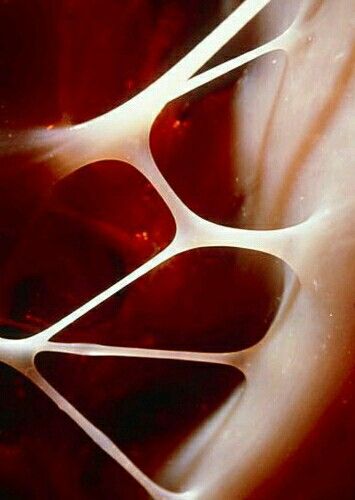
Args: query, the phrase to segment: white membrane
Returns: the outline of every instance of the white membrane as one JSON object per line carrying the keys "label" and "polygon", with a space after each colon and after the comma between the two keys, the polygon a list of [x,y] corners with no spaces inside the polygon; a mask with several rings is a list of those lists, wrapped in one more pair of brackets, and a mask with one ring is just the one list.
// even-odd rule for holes
{"label": "white membrane", "polygon": [[[328,403],[352,366],[355,286],[354,232],[355,200],[349,189],[355,189],[355,171],[351,156],[354,127],[351,118],[354,112],[352,63],[354,50],[351,2],[324,0],[313,16],[312,9],[320,2],[304,1],[294,22],[280,35],[262,46],[194,76],[220,49],[268,4],[271,0],[245,0],[229,17],[165,74],[137,96],[112,111],[80,125],[36,132],[32,138],[57,165],[59,176],[65,176],[88,163],[108,159],[122,160],[131,163],[150,181],[171,211],[177,226],[175,238],[167,248],[127,276],[48,328],[31,337],[20,340],[0,339],[0,360],[18,370],[34,383],[100,447],[130,474],[156,499],[214,499],[244,498],[299,442]],[[281,259],[290,266],[294,274],[286,271],[286,288],[278,314],[264,339],[252,348],[236,353],[200,353],[138,349],[89,344],[52,342],[54,336],[116,293],[170,258],[188,250],[203,247],[225,247],[250,249],[267,253]],[[147,476],[102,432],[87,419],[43,378],[35,366],[35,356],[41,352],[68,353],[83,356],[113,356],[179,360],[224,364],[241,369],[247,382],[177,451],[161,474],[159,485]],[[164,107],[174,99],[252,61],[256,62],[243,78],[236,95],[237,119],[249,125],[242,132],[240,182],[246,187],[257,178],[261,187],[250,200],[249,220],[258,224],[282,212],[283,229],[253,230],[229,228],[202,219],[187,208],[162,176],[151,154],[149,136],[153,122]],[[270,8],[266,14],[273,23],[278,9]],[[266,74],[272,84],[259,85]]]}

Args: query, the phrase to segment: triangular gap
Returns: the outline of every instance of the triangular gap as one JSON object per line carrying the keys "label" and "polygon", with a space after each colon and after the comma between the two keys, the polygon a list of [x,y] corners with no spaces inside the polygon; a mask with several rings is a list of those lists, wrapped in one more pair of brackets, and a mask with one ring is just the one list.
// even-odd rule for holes
{"label": "triangular gap", "polygon": [[[174,237],[175,225],[171,214],[151,184],[132,166],[121,162],[107,161],[85,166],[55,185],[52,195],[43,207],[26,239],[11,260],[6,278],[2,280],[0,291],[3,297],[2,334],[10,338],[22,338],[45,329],[143,264],[162,251]],[[110,315],[110,308],[116,308],[122,298],[116,296],[114,301],[103,306],[100,313]],[[91,322],[96,315],[92,312]]]}
{"label": "triangular gap", "polygon": [[217,90],[210,84],[167,105],[155,120],[150,132],[150,146],[156,165],[176,194],[193,212],[202,217],[217,223],[232,225],[237,212],[241,209],[245,195],[239,188],[235,180],[236,175],[233,156],[234,151],[233,144],[234,129],[232,104],[235,80],[228,84],[219,86]]}
{"label": "triangular gap", "polygon": [[174,257],[135,282],[104,304],[63,330],[52,339],[56,342],[85,343],[134,348],[145,348],[183,351],[219,353],[240,351],[257,343],[264,337],[277,313],[283,292],[283,282],[284,264],[274,257],[260,252],[237,249],[210,248],[190,251]]}
{"label": "triangular gap", "polygon": [[[256,161],[246,167],[248,160],[245,153],[248,134],[258,137],[260,125],[254,125],[255,130],[249,130],[248,120],[244,120],[245,109],[238,105],[240,98],[248,87],[248,70],[255,66],[253,61],[247,64],[175,100],[164,108],[157,117],[151,128],[149,138],[151,152],[158,169],[181,201],[192,211],[204,219],[223,225],[248,229],[255,229],[255,210],[251,209],[254,199],[260,190],[259,167]],[[277,88],[279,66],[283,66],[284,57],[281,50],[273,50],[258,58],[258,67],[273,70],[272,81],[276,81],[274,101],[279,103],[280,97]],[[250,102],[250,109],[259,113],[265,136],[269,132],[266,125],[269,112],[269,101],[272,97],[274,87],[270,85],[270,95],[265,102]],[[271,226],[266,214],[263,221],[257,225],[257,229],[278,229],[277,225]],[[268,179],[262,179],[263,185],[267,185]],[[279,65],[273,64],[280,59]],[[248,96],[249,102],[254,97]]]}
{"label": "triangular gap", "polygon": [[[250,61],[259,57],[264,53],[274,49],[278,49],[285,50],[294,33],[292,28],[297,23],[299,15],[299,0],[287,4],[287,6],[280,0],[268,1],[266,6],[247,22],[242,29],[234,34],[221,49],[212,55],[200,69],[190,76],[187,82],[182,84],[182,88],[191,89],[195,88],[202,83],[196,83],[204,80],[207,83],[215,78],[221,77],[234,68],[241,66],[243,59]],[[181,90],[172,96],[176,97],[185,94],[188,90]],[[237,17],[238,7],[229,17]],[[231,0],[235,7],[239,6],[240,2]],[[258,4],[255,2],[255,8],[259,9]],[[208,46],[208,39],[203,42]],[[223,39],[223,33],[220,38]],[[250,8],[254,8],[252,4]],[[227,31],[224,35],[225,38]]]}
{"label": "triangular gap", "polygon": [[76,408],[93,424],[115,443],[142,472],[153,479],[172,453],[230,397],[243,381],[243,376],[238,370],[229,367],[177,361],[139,359],[97,358],[41,353],[36,357],[36,364],[41,374]]}
{"label": "triangular gap", "polygon": [[[191,79],[204,72],[236,57],[253,50],[277,38],[291,26],[295,19],[297,11],[293,6],[288,5],[286,10],[283,0],[272,0],[238,32],[203,66],[193,75]],[[234,4],[235,9],[240,2],[239,0],[234,0],[229,4]],[[273,16],[273,24],[269,21],[271,16]]]}
{"label": "triangular gap", "polygon": [[0,497],[4,500],[23,499],[34,500],[54,497],[52,492],[56,492],[57,498],[74,498],[78,500],[93,500],[97,498],[111,498],[110,491],[116,491],[118,499],[134,498],[138,500],[147,500],[147,496],[140,486],[91,441],[72,420],[63,414],[46,396],[21,374],[6,365],[0,364],[0,464]]}
{"label": "triangular gap", "polygon": [[270,0],[246,0],[240,5],[197,45],[168,72],[163,76],[162,81],[168,84],[174,81],[182,82],[187,80],[193,75],[219,51],[234,36],[270,2]]}

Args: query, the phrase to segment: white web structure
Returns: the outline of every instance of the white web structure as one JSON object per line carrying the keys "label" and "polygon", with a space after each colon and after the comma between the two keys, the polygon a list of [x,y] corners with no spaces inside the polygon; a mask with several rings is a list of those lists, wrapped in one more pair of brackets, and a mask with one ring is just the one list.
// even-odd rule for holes
{"label": "white web structure", "polygon": [[301,23],[303,12],[302,8],[292,25],[282,34],[268,43],[195,76],[198,71],[234,36],[268,4],[271,0],[245,0],[237,9],[181,60],[156,81],[138,95],[112,111],[82,124],[51,131],[38,132],[36,137],[47,149],[65,176],[89,163],[111,159],[128,162],[141,172],[154,187],[171,211],[176,223],[176,233],[172,242],[153,258],[48,328],[28,338],[17,340],[0,338],[0,360],[19,371],[35,384],[97,444],[145,488],[154,499],[199,498],[198,492],[193,490],[180,493],[173,493],[159,486],[141,471],[110,439],[86,418],[42,377],[34,365],[36,354],[43,352],[66,353],[83,356],[109,356],[179,360],[230,365],[242,371],[248,381],[249,367],[253,365],[254,349],[229,353],[202,353],[119,347],[86,343],[59,343],[51,340],[56,334],[147,273],[172,257],[192,249],[206,247],[226,247],[250,249],[267,253],[281,259],[291,267],[298,279],[301,286],[312,286],[314,280],[305,269],[302,260],[305,252],[312,246],[311,242],[328,231],[339,212],[337,207],[323,206],[304,222],[293,226],[277,230],[246,230],[221,226],[201,218],[185,206],[161,174],[152,156],[149,141],[150,130],[156,117],[169,102],[259,57],[276,50],[286,53],[293,50],[302,35]]}

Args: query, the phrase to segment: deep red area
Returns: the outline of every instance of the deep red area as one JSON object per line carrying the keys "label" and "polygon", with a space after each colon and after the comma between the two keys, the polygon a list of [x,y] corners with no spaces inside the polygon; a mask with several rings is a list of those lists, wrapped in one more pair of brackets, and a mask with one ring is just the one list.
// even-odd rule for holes
{"label": "deep red area", "polygon": [[221,16],[218,0],[196,0],[190,3],[177,0],[136,0],[132,1],[100,0],[32,0],[11,0],[0,4],[0,88],[1,94],[0,121],[6,125],[14,127],[62,122],[80,122],[109,110],[139,91],[152,81],[206,34],[218,21]]}
{"label": "deep red area", "polygon": [[256,252],[238,251],[227,249],[201,249],[177,256],[137,281],[112,299],[66,329],[55,337],[56,341],[105,343],[111,345],[179,350],[231,352],[243,349],[254,344],[264,336],[277,311],[282,291],[282,279],[277,279],[279,262],[269,256]]}
{"label": "deep red area", "polygon": [[[10,337],[23,336],[48,326],[114,283],[157,253],[172,240],[175,228],[172,216],[156,192],[138,171],[129,165],[111,161],[97,163],[83,168],[58,183],[22,231],[8,261],[3,266],[0,290],[1,302],[1,321],[5,335]],[[101,318],[111,308],[105,304],[101,310]]]}
{"label": "deep red area", "polygon": [[148,474],[152,476],[180,443],[220,405],[243,380],[241,373],[230,367],[177,361],[125,358],[93,358],[51,354],[38,355],[37,366],[46,377],[70,401],[127,453],[130,458]]}
{"label": "deep red area", "polygon": [[200,96],[196,93],[182,98],[167,107],[156,120],[151,133],[151,147],[158,166],[178,195],[190,208],[201,216],[215,222],[230,225],[234,225],[243,205],[245,194],[238,189],[235,179],[237,175],[235,157],[237,153],[232,146],[236,137],[235,121],[233,117],[233,86],[229,85],[222,90],[205,93]]}
{"label": "deep red area", "polygon": [[119,499],[133,498],[139,500],[148,498],[138,484],[95,445],[41,393],[21,375],[4,365],[0,365],[0,458],[1,462],[0,473],[0,499],[5,500],[44,500],[49,498],[79,500],[93,500],[100,498],[111,499],[113,494]]}

